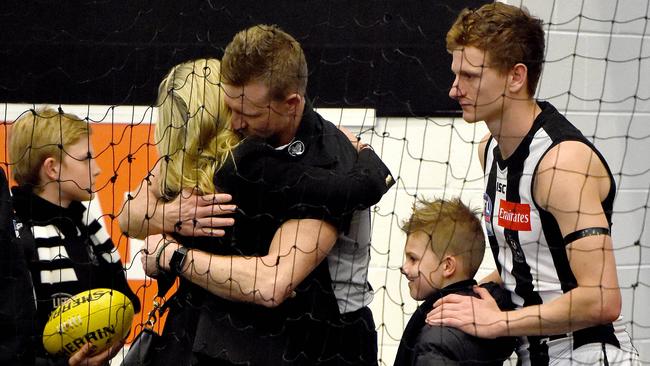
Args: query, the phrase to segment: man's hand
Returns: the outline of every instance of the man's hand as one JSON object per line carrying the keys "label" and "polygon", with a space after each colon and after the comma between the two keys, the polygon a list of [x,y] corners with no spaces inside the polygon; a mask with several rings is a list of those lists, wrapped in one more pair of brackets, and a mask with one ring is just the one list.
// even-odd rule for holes
{"label": "man's hand", "polygon": [[67,361],[70,366],[98,366],[107,365],[109,360],[115,356],[124,345],[124,341],[119,341],[100,353],[93,355],[95,350],[95,346],[88,342]]}
{"label": "man's hand", "polygon": [[234,213],[236,206],[228,203],[233,199],[229,194],[220,194],[222,193],[201,195],[197,194],[192,190],[184,190],[173,200],[164,204],[162,214],[164,219],[163,224],[163,231],[167,233],[175,232],[185,236],[209,236],[220,237],[226,233],[221,228],[234,225],[234,219],[221,217],[219,216]]}
{"label": "man's hand", "polygon": [[495,338],[507,333],[507,330],[501,334],[501,328],[507,324],[506,319],[506,313],[502,312],[494,299],[486,289],[476,286],[473,290],[481,297],[466,296],[454,294],[447,295],[434,303],[433,310],[428,313],[426,319],[426,323],[432,326],[447,326],[457,328],[468,334],[482,338]]}

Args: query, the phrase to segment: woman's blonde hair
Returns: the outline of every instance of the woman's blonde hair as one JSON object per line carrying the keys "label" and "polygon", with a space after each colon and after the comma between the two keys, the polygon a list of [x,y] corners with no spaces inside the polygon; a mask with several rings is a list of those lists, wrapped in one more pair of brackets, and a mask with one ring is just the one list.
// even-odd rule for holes
{"label": "woman's blonde hair", "polygon": [[221,167],[239,141],[239,137],[232,130],[229,125],[230,110],[225,106],[220,81],[220,61],[215,59],[199,59],[182,63],[172,68],[160,84],[158,94],[158,120],[155,130],[155,139],[157,148],[162,160],[161,164],[160,191],[164,198],[171,199],[179,194],[184,188],[197,188],[201,193],[215,193],[213,177],[216,170]]}

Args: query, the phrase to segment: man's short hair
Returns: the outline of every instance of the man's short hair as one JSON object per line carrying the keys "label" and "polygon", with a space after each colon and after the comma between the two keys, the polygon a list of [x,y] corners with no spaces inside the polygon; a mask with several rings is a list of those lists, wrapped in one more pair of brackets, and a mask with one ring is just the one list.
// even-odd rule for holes
{"label": "man's short hair", "polygon": [[485,240],[483,230],[476,211],[468,208],[458,197],[450,200],[438,199],[431,201],[420,199],[413,205],[413,211],[411,217],[402,223],[402,230],[408,235],[417,232],[423,232],[430,236],[429,245],[439,259],[446,255],[452,255],[458,257],[462,257],[465,264],[465,272],[470,278],[475,275],[483,259],[485,248]]}
{"label": "man's short hair", "polygon": [[298,93],[305,96],[308,76],[307,64],[304,53],[299,43],[291,36],[275,25],[257,25],[237,33],[225,49],[221,69],[223,82],[230,85],[243,86],[251,82],[262,81],[269,87],[270,97],[274,100],[282,100],[291,93]]}
{"label": "man's short hair", "polygon": [[497,2],[484,5],[477,10],[463,9],[446,35],[446,47],[449,52],[471,46],[486,52],[491,66],[502,72],[507,72],[518,63],[526,64],[528,71],[528,94],[533,97],[541,74],[544,57],[545,43],[543,21],[538,18],[531,16],[527,9]]}
{"label": "man's short hair", "polygon": [[42,109],[25,111],[13,124],[9,141],[9,154],[11,158],[11,166],[14,179],[19,185],[29,185],[36,188],[40,187],[39,171],[46,158],[53,157],[61,161],[65,155],[67,147],[78,142],[82,136],[90,136],[89,124],[75,115],[66,113],[47,107]]}

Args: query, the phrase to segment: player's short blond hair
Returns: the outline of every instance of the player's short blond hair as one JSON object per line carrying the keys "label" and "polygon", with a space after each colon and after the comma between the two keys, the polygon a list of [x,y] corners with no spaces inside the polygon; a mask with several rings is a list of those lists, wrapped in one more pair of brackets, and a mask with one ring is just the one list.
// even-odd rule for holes
{"label": "player's short blond hair", "polygon": [[90,128],[88,122],[73,114],[65,113],[60,109],[58,111],[50,107],[46,107],[35,110],[29,110],[25,112],[12,124],[9,141],[9,152],[12,175],[15,181],[20,185],[26,185],[33,186],[36,190],[41,184],[39,174],[40,169],[45,160],[52,157],[62,161],[66,153],[66,148],[78,142],[82,137],[90,135]]}
{"label": "player's short blond hair", "polygon": [[446,47],[449,52],[471,46],[486,52],[489,58],[490,66],[503,73],[507,72],[518,63],[522,63],[527,66],[528,74],[528,92],[531,98],[534,94],[542,71],[545,49],[545,37],[542,20],[531,15],[527,9],[498,2],[483,5],[477,10],[463,9],[446,35]]}
{"label": "player's short blond hair", "polygon": [[430,238],[429,245],[438,258],[442,259],[445,254],[463,258],[467,275],[473,277],[476,273],[483,259],[485,248],[485,240],[482,227],[476,211],[469,208],[458,198],[449,200],[438,199],[431,201],[420,199],[413,205],[413,211],[411,217],[402,223],[402,230],[408,235],[418,232],[425,232]]}
{"label": "player's short blond hair", "polygon": [[225,49],[222,61],[222,76],[225,84],[237,86],[243,86],[251,82],[261,81],[269,87],[270,96],[271,100],[282,100],[291,93],[298,93],[305,96],[308,77],[308,70],[305,55],[300,45],[292,36],[285,32],[276,25],[266,25],[262,24],[253,26],[236,34],[233,39]]}

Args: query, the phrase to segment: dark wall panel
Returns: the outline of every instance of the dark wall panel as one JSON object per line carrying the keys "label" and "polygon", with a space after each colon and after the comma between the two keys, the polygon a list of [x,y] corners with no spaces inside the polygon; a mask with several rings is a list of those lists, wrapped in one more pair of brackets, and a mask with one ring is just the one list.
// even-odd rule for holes
{"label": "dark wall panel", "polygon": [[488,1],[364,0],[253,1],[249,0],[229,1],[170,0],[108,1],[3,1],[0,8],[0,102],[81,104],[153,104],[158,82],[170,67],[179,62],[198,57],[221,57],[225,46],[237,31],[258,23],[277,23],[301,42],[306,52],[310,69],[309,96],[320,107],[374,107],[379,116],[454,115],[458,106],[446,96],[452,78],[449,69],[450,56],[445,52],[444,35],[460,9],[466,6],[475,7]]}

